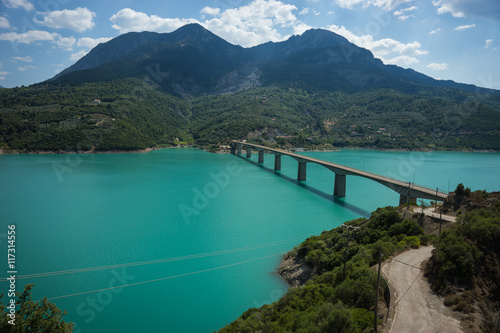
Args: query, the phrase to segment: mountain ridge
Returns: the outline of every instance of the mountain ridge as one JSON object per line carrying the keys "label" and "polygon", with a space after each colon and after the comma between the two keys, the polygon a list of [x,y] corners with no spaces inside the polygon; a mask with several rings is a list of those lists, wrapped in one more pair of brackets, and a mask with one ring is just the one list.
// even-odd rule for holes
{"label": "mountain ridge", "polygon": [[368,50],[350,43],[346,38],[328,30],[320,29],[309,29],[301,35],[295,35],[283,42],[270,42],[247,48],[230,43],[194,22],[169,33],[141,32],[130,32],[98,45],[77,62],[46,82],[57,82],[73,84],[88,82],[110,81],[127,77],[151,77],[163,91],[184,97],[208,94],[219,94],[235,92],[259,85],[286,84],[297,84],[308,89],[333,91],[340,90],[351,92],[367,89],[389,88],[407,92],[415,92],[423,86],[454,88],[470,91],[481,89],[497,94],[500,92],[451,81],[436,80],[412,69],[405,69],[395,65],[385,65]]}

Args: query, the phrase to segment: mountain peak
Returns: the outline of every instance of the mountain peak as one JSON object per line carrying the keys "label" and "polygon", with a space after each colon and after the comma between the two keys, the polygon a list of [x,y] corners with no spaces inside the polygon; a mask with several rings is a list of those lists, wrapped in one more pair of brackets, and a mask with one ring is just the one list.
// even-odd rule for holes
{"label": "mountain peak", "polygon": [[368,88],[391,88],[412,90],[418,85],[454,87],[469,90],[473,87],[435,80],[422,74],[395,66],[386,66],[368,50],[352,44],[345,38],[331,31],[323,29],[312,29],[281,42],[270,42],[250,48],[245,48],[230,43],[211,32],[197,22],[184,26],[170,33],[138,32],[127,33],[97,46],[75,64],[53,78],[68,82],[77,82],[108,81],[125,77],[143,77],[150,74],[152,67],[161,72],[160,85],[167,91],[174,91],[180,95],[220,92],[220,87],[251,87],[257,85],[293,82],[317,89],[329,90],[340,89],[352,91]]}

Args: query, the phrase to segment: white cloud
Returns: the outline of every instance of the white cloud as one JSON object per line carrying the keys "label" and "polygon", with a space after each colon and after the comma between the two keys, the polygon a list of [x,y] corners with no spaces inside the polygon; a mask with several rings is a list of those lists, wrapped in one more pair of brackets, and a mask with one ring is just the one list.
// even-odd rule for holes
{"label": "white cloud", "polygon": [[31,56],[28,56],[24,57],[13,57],[12,59],[15,61],[20,61],[29,63],[33,62],[33,58],[32,60]]}
{"label": "white cloud", "polygon": [[435,7],[438,7],[438,11],[437,9],[438,14],[450,13],[453,15],[451,16],[462,18],[460,17],[465,17],[465,13],[458,9],[456,5],[456,1],[442,0],[433,0],[432,2]]}
{"label": "white cloud", "polygon": [[403,67],[407,67],[413,64],[418,63],[419,63],[419,60],[415,57],[408,56],[404,55],[401,55],[387,60],[388,65],[389,64],[396,64]]}
{"label": "white cloud", "polygon": [[285,39],[289,36],[283,36],[276,28],[290,29],[290,32],[300,30],[305,26],[302,22],[297,19],[293,12],[298,10],[296,6],[273,0],[256,0],[247,5],[237,8],[225,10],[219,17],[203,22],[203,24],[206,28],[232,43],[238,44],[246,47],[253,46],[269,41],[277,42]]}
{"label": "white cloud", "polygon": [[208,6],[204,8],[201,11],[202,14],[205,14],[213,16],[218,16],[220,11],[220,8],[216,8],[208,7]]}
{"label": "white cloud", "polygon": [[2,1],[7,8],[17,8],[21,7],[28,11],[30,11],[34,9],[34,7],[29,1],[23,0],[2,0]]}
{"label": "white cloud", "polygon": [[28,65],[26,66],[18,67],[18,70],[21,71],[27,71],[29,69],[33,69],[37,68],[34,66]]}
{"label": "white cloud", "polygon": [[0,28],[6,29],[10,29],[11,27],[9,22],[7,18],[0,16]]}
{"label": "white cloud", "polygon": [[410,7],[396,11],[394,13],[395,16],[400,16],[408,12],[414,11],[418,9],[418,7],[414,6],[412,6]]}
{"label": "white cloud", "polygon": [[299,15],[304,15],[308,13],[309,13],[310,8],[306,7],[304,8],[303,9],[303,10],[299,12]]}
{"label": "white cloud", "polygon": [[427,68],[438,71],[447,70],[449,65],[446,63],[431,63],[426,66],[426,68]]}
{"label": "white cloud", "polygon": [[75,43],[76,42],[76,38],[72,36],[70,37],[62,37],[58,38],[55,42],[58,46],[65,50],[70,51],[72,51],[72,47]]}
{"label": "white cloud", "polygon": [[455,31],[459,31],[468,29],[476,27],[476,24],[471,24],[473,25],[467,25],[459,26],[454,29]]}
{"label": "white cloud", "polygon": [[9,75],[10,73],[11,72],[4,71],[0,71],[0,80],[4,80],[6,79],[6,75]]}
{"label": "white cloud", "polygon": [[0,34],[0,40],[15,42],[25,44],[29,44],[40,41],[52,41],[61,36],[56,33],[50,33],[46,31],[35,30],[31,30],[24,33],[20,33],[12,32]]}
{"label": "white cloud", "polygon": [[83,49],[71,55],[70,59],[75,62],[83,57],[92,49],[96,46],[101,43],[105,43],[113,38],[105,38],[107,37],[100,38],[96,38],[96,39],[88,37],[82,37],[84,38],[80,38],[76,43],[76,47],[77,46]]}
{"label": "white cloud", "polygon": [[[75,43],[76,39],[73,37],[63,37],[59,34],[55,33],[50,33],[46,31],[35,30],[31,30],[24,33],[20,33],[12,32],[0,34],[0,40],[8,41],[27,45],[39,42],[52,42],[57,45],[61,48],[67,50],[71,50],[71,46]],[[13,59],[21,60],[19,57]]]}
{"label": "white cloud", "polygon": [[490,39],[486,40],[485,44],[485,48],[487,49],[490,48],[493,42],[493,39]]}
{"label": "white cloud", "polygon": [[415,17],[414,16],[413,14],[409,14],[407,13],[412,12],[418,9],[418,7],[414,6],[412,6],[410,7],[395,11],[393,14],[398,17],[401,21],[403,21],[411,17]]}
{"label": "white cloud", "polygon": [[121,33],[146,31],[165,32],[171,32],[189,23],[198,23],[198,21],[194,19],[162,18],[155,15],[150,16],[144,13],[135,11],[129,8],[126,8],[121,10],[117,13],[111,16],[110,20],[113,24],[112,27]]}
{"label": "white cloud", "polygon": [[402,66],[407,66],[410,64],[420,62],[416,57],[429,54],[428,52],[422,49],[420,43],[416,41],[409,43],[403,43],[393,39],[387,38],[376,40],[370,35],[357,36],[343,26],[339,27],[335,25],[331,25],[328,29],[343,36],[351,42],[360,47],[366,48],[372,52],[374,56],[380,59],[387,64],[396,64]]}
{"label": "white cloud", "polygon": [[70,59],[75,62],[85,56],[88,52],[89,51],[82,50],[80,51],[78,51],[78,52],[71,55]]}
{"label": "white cloud", "polygon": [[171,32],[189,23],[198,23],[231,43],[238,44],[246,47],[253,46],[270,41],[282,41],[290,35],[282,35],[277,28],[288,29],[290,33],[302,29],[305,25],[295,17],[294,13],[298,7],[275,0],[255,0],[247,5],[222,11],[218,8],[204,7],[202,14],[217,13],[217,16],[201,21],[194,19],[164,18],[135,11],[129,8],[122,9],[111,17],[112,27],[122,33],[133,31]]}
{"label": "white cloud", "polygon": [[93,20],[96,15],[95,13],[86,8],[79,7],[73,10],[69,10],[65,9],[60,11],[53,11],[51,12],[37,13],[43,17],[43,21],[35,20],[36,23],[44,25],[48,27],[59,29],[69,29],[78,32],[82,32],[93,28],[95,24]]}
{"label": "white cloud", "polygon": [[83,37],[85,38],[80,38],[77,43],[77,46],[85,48],[89,50],[101,43],[104,43],[112,39],[113,38],[101,38],[93,39],[95,38]]}
{"label": "white cloud", "polygon": [[469,17],[483,17],[492,18],[497,20],[500,19],[500,1],[496,0],[433,0],[432,2],[434,6],[438,8],[437,10],[438,14],[442,14],[449,13],[453,16],[458,18]]}
{"label": "white cloud", "polygon": [[414,0],[334,0],[340,7],[348,9],[353,9],[355,6],[362,5],[363,7],[374,6],[382,8],[387,11],[391,11],[403,4],[408,3]]}
{"label": "white cloud", "polygon": [[441,31],[442,29],[441,28],[437,28],[437,29],[430,31],[429,34],[435,34]]}

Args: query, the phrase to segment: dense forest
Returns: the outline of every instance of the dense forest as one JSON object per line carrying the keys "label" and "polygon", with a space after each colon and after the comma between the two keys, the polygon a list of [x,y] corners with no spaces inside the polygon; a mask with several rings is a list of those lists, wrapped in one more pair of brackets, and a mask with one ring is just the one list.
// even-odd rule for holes
{"label": "dense forest", "polygon": [[132,78],[108,82],[86,83],[74,86],[50,84],[40,84],[27,87],[0,90],[0,149],[6,151],[90,151],[135,150],[151,147],[190,145],[215,150],[235,139],[250,139],[266,144],[290,145],[297,147],[318,147],[322,145],[391,149],[443,149],[456,150],[469,149],[500,150],[500,96],[477,94],[456,89],[442,88],[423,88],[412,95],[389,89],[370,90],[352,93],[337,91],[308,91],[292,84],[267,87],[258,87],[231,94],[181,98],[159,91],[153,82]]}
{"label": "dense forest", "polygon": [[500,332],[500,192],[488,193],[481,191],[472,192],[459,185],[452,197],[450,209],[455,210],[459,213],[457,223],[454,227],[444,231],[433,255],[427,266],[427,274],[434,290],[445,296],[445,305],[450,306],[453,310],[462,312],[466,314],[465,319],[471,332]]}

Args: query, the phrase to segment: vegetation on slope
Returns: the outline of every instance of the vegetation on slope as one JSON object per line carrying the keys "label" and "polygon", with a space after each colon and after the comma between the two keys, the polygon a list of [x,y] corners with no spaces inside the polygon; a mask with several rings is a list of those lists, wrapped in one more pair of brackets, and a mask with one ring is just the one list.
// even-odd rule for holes
{"label": "vegetation on slope", "polygon": [[[285,276],[290,284],[299,281],[300,286],[290,289],[284,297],[277,302],[257,308],[250,309],[219,332],[364,332],[373,326],[374,297],[376,273],[370,267],[376,264],[380,252],[387,256],[431,242],[437,247],[427,265],[426,273],[435,291],[445,296],[445,304],[462,313],[465,332],[500,332],[500,192],[488,193],[481,191],[472,192],[460,185],[451,198],[444,204],[444,209],[459,211],[457,223],[449,224],[444,228],[440,238],[436,235],[424,234],[421,225],[425,219],[422,214],[414,213],[412,219],[405,221],[394,207],[378,208],[369,219],[358,219],[345,224],[360,227],[350,234],[352,238],[346,251],[346,228],[337,228],[306,240],[287,255],[285,261],[292,258],[294,270],[297,262],[308,268],[302,272],[309,272],[305,282],[293,274]],[[346,253],[347,258],[346,273],[344,278],[343,266]],[[387,286],[382,282],[380,296]],[[426,224],[426,230],[437,229]]]}
{"label": "vegetation on slope", "polygon": [[[308,239],[292,251],[293,255],[305,265],[310,266],[315,273],[314,277],[301,286],[291,289],[277,302],[257,308],[250,309],[234,322],[219,331],[222,332],[352,332],[361,332],[373,326],[374,316],[372,312],[375,300],[376,272],[370,268],[377,262],[380,254],[388,255],[410,248],[418,248],[421,242],[427,243],[430,237],[423,234],[422,229],[416,221],[403,220],[395,207],[385,207],[373,212],[370,218],[351,221],[345,224],[359,227],[357,232],[352,233],[347,256],[346,277],[343,273],[346,243],[345,228],[339,227]],[[386,286],[382,280],[381,296]]]}
{"label": "vegetation on slope", "polygon": [[[42,85],[0,90],[0,149],[22,151],[97,150],[131,150],[149,147],[174,145],[183,142],[215,150],[235,139],[250,139],[262,143],[296,147],[343,146],[390,149],[479,149],[500,150],[500,99],[496,96],[477,96],[472,93],[452,89],[424,88],[415,94],[406,94],[389,89],[384,89],[354,93],[318,91],[306,91],[295,85],[253,88],[234,94],[194,97],[183,99],[155,90],[154,80],[150,77],[143,80],[127,79],[101,83],[88,83],[75,86]],[[93,103],[98,98],[101,103]]]}
{"label": "vegetation on slope", "polygon": [[[466,318],[471,332],[500,332],[500,193],[486,193],[482,191],[471,192],[459,185],[453,196],[451,206],[460,212],[456,226],[443,232],[441,239],[427,267],[427,273],[432,284],[434,290],[446,296],[445,305],[452,306],[454,310],[463,312],[470,315]],[[482,313],[482,318],[477,316]]]}
{"label": "vegetation on slope", "polygon": [[186,121],[178,108],[179,103],[177,98],[156,91],[140,80],[128,79],[127,80],[96,84],[84,84],[76,87],[42,86],[34,86],[27,88],[4,89],[0,91],[0,148],[22,151],[80,151],[95,150],[99,151],[118,150],[134,150],[161,145],[171,145],[176,138],[189,139],[186,128]]}
{"label": "vegetation on slope", "polygon": [[62,311],[49,301],[45,299],[35,302],[31,299],[31,290],[35,284],[28,284],[22,293],[16,292],[17,301],[16,302],[16,309],[15,314],[11,312],[9,299],[6,300],[6,305],[1,304],[4,294],[0,295],[0,331],[6,333],[42,332],[67,333],[73,332],[73,323],[64,322],[63,318],[66,314],[66,311]]}

